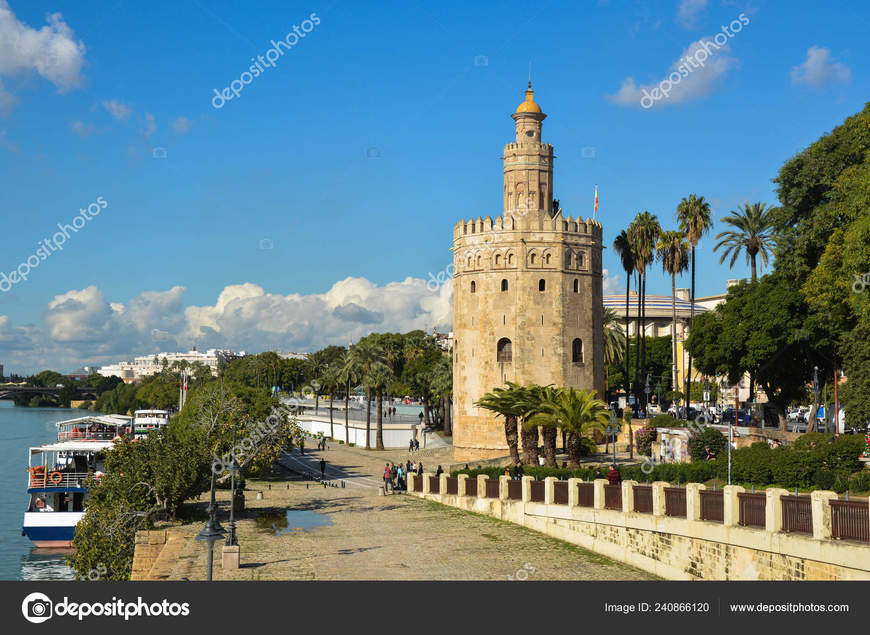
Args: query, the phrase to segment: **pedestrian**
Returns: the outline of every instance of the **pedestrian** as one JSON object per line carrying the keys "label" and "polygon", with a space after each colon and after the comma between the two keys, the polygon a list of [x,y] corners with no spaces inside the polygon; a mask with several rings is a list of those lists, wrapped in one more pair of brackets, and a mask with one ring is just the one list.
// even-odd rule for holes
{"label": "pedestrian", "polygon": [[515,474],[514,478],[517,480],[521,480],[524,475],[525,477],[524,469],[521,463],[517,462],[515,470]]}
{"label": "pedestrian", "polygon": [[620,472],[617,469],[615,464],[613,464],[608,472],[607,479],[610,485],[616,485],[620,484],[622,480]]}
{"label": "pedestrian", "polygon": [[442,466],[440,465],[438,465],[436,472],[436,477],[440,477],[440,476],[443,472]]}
{"label": "pedestrian", "polygon": [[412,473],[412,464],[410,460],[408,460],[405,467],[406,467],[405,471],[406,475]]}
{"label": "pedestrian", "polygon": [[420,424],[422,425],[424,417],[422,410],[418,415]]}
{"label": "pedestrian", "polygon": [[319,461],[320,467],[321,475],[321,479],[322,481],[325,475],[326,463],[325,459],[321,458],[320,463]]}
{"label": "pedestrian", "polygon": [[419,451],[420,447],[419,441],[420,440],[416,439],[414,441],[414,449],[415,451]]}
{"label": "pedestrian", "polygon": [[467,463],[466,462],[464,469],[464,470],[468,471],[469,469],[469,467]]}
{"label": "pedestrian", "polygon": [[424,475],[423,474],[423,466],[422,462],[419,462],[418,465],[417,470],[417,474],[420,476]]}
{"label": "pedestrian", "polygon": [[299,443],[300,453],[302,455],[304,455],[304,438],[302,438]]}
{"label": "pedestrian", "polygon": [[390,464],[386,463],[383,475],[384,483],[384,492],[385,494],[389,493],[392,484],[391,475]]}
{"label": "pedestrian", "polygon": [[395,464],[391,463],[390,468],[391,480],[395,490],[395,485],[397,481],[397,477],[398,473],[397,468]]}
{"label": "pedestrian", "polygon": [[414,439],[410,439],[409,442],[409,452],[413,452],[414,448]]}
{"label": "pedestrian", "polygon": [[406,491],[405,478],[405,472],[402,465],[400,463],[397,468],[397,482],[399,491]]}

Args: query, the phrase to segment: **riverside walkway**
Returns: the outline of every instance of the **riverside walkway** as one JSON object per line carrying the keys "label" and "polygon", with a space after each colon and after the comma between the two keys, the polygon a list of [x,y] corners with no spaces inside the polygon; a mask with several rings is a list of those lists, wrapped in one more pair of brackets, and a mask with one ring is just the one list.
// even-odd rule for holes
{"label": "riverside walkway", "polygon": [[[306,449],[304,457],[295,450],[280,461],[295,471],[305,466],[318,475],[321,454],[328,462],[327,478],[336,481],[345,480],[346,487],[324,487],[317,482],[297,480],[247,481],[247,508],[237,519],[237,535],[241,550],[241,568],[232,572],[221,570],[220,542],[215,548],[214,579],[241,580],[627,580],[652,579],[647,573],[521,527],[404,495],[378,496],[384,462],[421,459],[428,468],[448,463],[450,453],[441,448],[412,454],[396,451],[378,452],[331,444],[326,452]],[[202,528],[202,520],[171,529],[170,547],[152,568],[150,579],[205,580],[206,549],[192,538]],[[286,512],[316,512],[305,517],[316,521],[309,531],[293,531],[294,519],[286,520]],[[221,505],[220,520],[226,529],[228,516],[228,491],[217,495]],[[256,492],[263,491],[263,498],[257,501]],[[206,496],[200,504],[204,516]]]}

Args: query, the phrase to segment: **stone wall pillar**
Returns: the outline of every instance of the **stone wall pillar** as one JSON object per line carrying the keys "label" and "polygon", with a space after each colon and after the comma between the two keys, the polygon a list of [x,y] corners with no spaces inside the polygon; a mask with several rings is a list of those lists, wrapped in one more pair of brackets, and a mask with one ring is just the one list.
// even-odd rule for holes
{"label": "stone wall pillar", "polygon": [[744,492],[745,488],[733,485],[728,485],[723,488],[723,504],[724,508],[723,515],[723,526],[735,526],[739,524],[739,504],[738,493]]}
{"label": "stone wall pillar", "polygon": [[531,492],[531,482],[535,480],[535,478],[531,476],[524,476],[521,478],[522,494],[522,502],[530,502]]}
{"label": "stone wall pillar", "polygon": [[442,473],[439,477],[439,492],[441,495],[445,495],[447,491],[447,485],[446,480],[448,477],[448,473]]}
{"label": "stone wall pillar", "polygon": [[424,495],[430,493],[430,479],[429,477],[433,474],[425,472],[421,477],[423,480],[422,488],[422,492]]}
{"label": "stone wall pillar", "polygon": [[652,484],[653,516],[665,516],[665,499],[664,488],[670,486],[670,483],[661,481],[652,482]]}
{"label": "stone wall pillar", "polygon": [[622,481],[622,509],[623,513],[630,513],[634,512],[634,486],[637,485],[637,481],[631,480]]}
{"label": "stone wall pillar", "polygon": [[813,538],[818,539],[831,539],[832,533],[830,500],[838,498],[837,493],[830,491],[819,490],[811,492],[811,501],[813,532]]}
{"label": "stone wall pillar", "polygon": [[504,500],[508,499],[508,482],[510,479],[510,477],[506,475],[499,475],[499,499]]}
{"label": "stone wall pillar", "polygon": [[604,486],[608,484],[607,479],[596,479],[593,481],[594,489],[594,509],[604,509],[605,505],[604,494]]}
{"label": "stone wall pillar", "polygon": [[766,496],[765,507],[765,529],[769,532],[780,532],[783,526],[781,497],[789,494],[788,490],[780,488],[770,488],[765,491]]}
{"label": "stone wall pillar", "polygon": [[555,477],[546,477],[544,480],[544,503],[549,505],[554,503],[554,484],[558,479]]}
{"label": "stone wall pillar", "polygon": [[414,486],[417,478],[420,478],[416,474],[412,473],[407,475],[407,490],[410,494],[414,492]]}
{"label": "stone wall pillar", "polygon": [[458,482],[458,486],[457,491],[459,496],[463,497],[466,496],[466,482],[468,478],[468,474],[460,474],[457,476]]}
{"label": "stone wall pillar", "polygon": [[686,514],[687,520],[700,520],[700,506],[701,502],[700,497],[700,491],[707,488],[705,485],[698,483],[686,483]]}
{"label": "stone wall pillar", "polygon": [[584,482],[582,479],[576,478],[568,478],[568,506],[571,507],[578,505],[578,484]]}
{"label": "stone wall pillar", "polygon": [[483,474],[477,476],[477,498],[486,498],[486,480],[489,478]]}

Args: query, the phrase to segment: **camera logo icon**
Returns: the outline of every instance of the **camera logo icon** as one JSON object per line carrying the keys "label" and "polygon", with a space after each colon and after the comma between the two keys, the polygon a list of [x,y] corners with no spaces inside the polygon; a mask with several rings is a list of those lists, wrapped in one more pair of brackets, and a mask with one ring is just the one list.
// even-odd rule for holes
{"label": "camera logo icon", "polygon": [[53,614],[53,602],[44,594],[38,592],[34,592],[25,597],[22,603],[22,613],[25,619],[32,623],[41,623],[50,619]]}

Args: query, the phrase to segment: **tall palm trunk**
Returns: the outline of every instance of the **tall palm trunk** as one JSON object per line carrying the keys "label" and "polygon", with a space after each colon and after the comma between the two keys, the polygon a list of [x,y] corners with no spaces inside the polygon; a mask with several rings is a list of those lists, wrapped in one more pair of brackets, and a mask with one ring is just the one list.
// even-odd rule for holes
{"label": "tall palm trunk", "polygon": [[641,323],[642,321],[641,353],[642,357],[641,362],[641,383],[647,372],[646,350],[646,334],[645,330],[646,320],[646,273],[644,269],[642,284],[642,304]]}
{"label": "tall palm trunk", "polygon": [[677,363],[676,340],[676,307],[675,282],[675,275],[672,273],[672,322],[671,326],[672,346],[672,381],[676,391],[677,384]]}
{"label": "tall palm trunk", "polygon": [[527,464],[537,466],[538,464],[538,443],[539,437],[537,428],[528,429],[524,424],[521,428],[522,447],[526,460]]}
{"label": "tall palm trunk", "polygon": [[[691,328],[694,316],[695,284],[695,246],[691,247],[691,281],[690,304],[690,317],[688,325],[689,329]],[[692,357],[688,354],[687,371],[685,382],[686,390],[686,420],[688,420],[688,407],[690,403],[691,389]]]}
{"label": "tall palm trunk", "polygon": [[333,395],[331,390],[330,393],[329,403],[330,423],[330,439],[334,439],[334,431],[333,424],[334,426],[333,417]]}
{"label": "tall palm trunk", "polygon": [[626,405],[628,405],[628,396],[630,388],[630,377],[629,334],[629,305],[630,295],[631,273],[627,272],[626,298],[625,309],[625,379],[624,377],[626,400]]}
{"label": "tall palm trunk", "polygon": [[345,401],[345,432],[346,434],[345,443],[349,445],[349,399],[350,381],[348,380],[346,384]]}
{"label": "tall palm trunk", "polygon": [[383,437],[383,394],[382,390],[377,390],[377,403],[378,407],[377,418],[376,445],[376,450],[384,450]]}
{"label": "tall palm trunk", "polygon": [[542,429],[543,443],[545,463],[547,467],[557,467],[556,456],[556,444],[558,432],[556,427],[547,427]]}
{"label": "tall palm trunk", "polygon": [[635,362],[634,385],[634,392],[636,399],[635,410],[639,409],[639,400],[638,387],[640,372],[640,353],[641,347],[640,343],[641,331],[641,278],[639,273],[636,273],[636,341]]}
{"label": "tall palm trunk", "polygon": [[509,450],[512,462],[515,465],[520,462],[520,459],[518,447],[518,426],[517,417],[512,415],[506,415],[504,424],[506,440]]}
{"label": "tall palm trunk", "polygon": [[367,387],[366,390],[366,431],[365,448],[370,450],[370,440],[371,418],[371,389]]}
{"label": "tall palm trunk", "polygon": [[751,280],[753,283],[757,281],[756,258],[756,254],[751,252],[750,256],[751,264]]}
{"label": "tall palm trunk", "polygon": [[581,436],[571,431],[568,436],[568,458],[569,468],[576,469],[580,467],[581,445]]}

